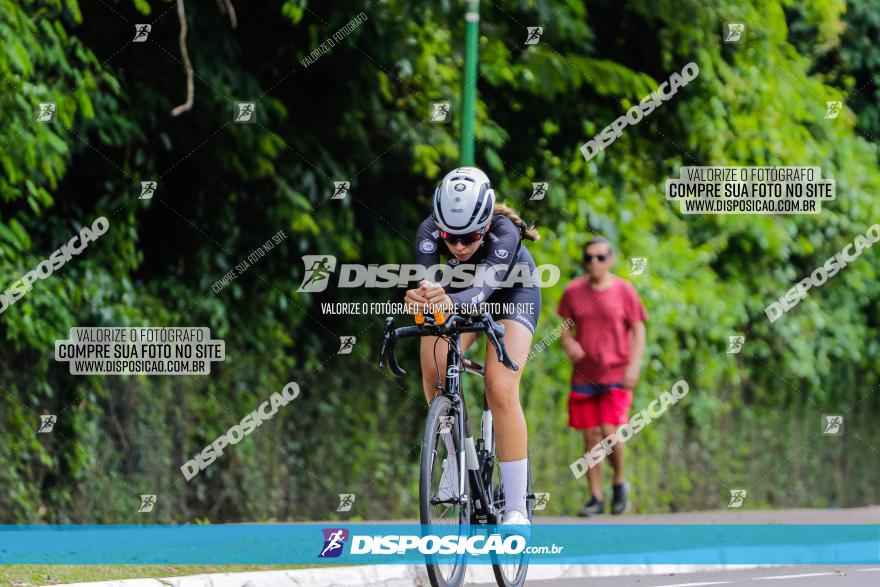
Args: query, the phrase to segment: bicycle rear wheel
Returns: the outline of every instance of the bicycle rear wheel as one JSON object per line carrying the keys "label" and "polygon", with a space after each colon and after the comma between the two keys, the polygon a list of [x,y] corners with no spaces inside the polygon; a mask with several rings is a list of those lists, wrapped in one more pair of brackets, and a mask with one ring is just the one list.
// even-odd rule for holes
{"label": "bicycle rear wheel", "polygon": [[[524,585],[528,569],[528,555],[525,550],[521,554],[509,555],[492,553],[493,570],[497,584],[501,587],[520,587]],[[505,510],[505,498],[501,478],[499,461],[495,461],[495,473],[492,480],[492,493],[499,519],[499,524]],[[530,523],[533,517],[534,500],[527,496],[532,496],[531,475],[529,466],[527,478],[527,487],[526,512]],[[527,547],[530,542],[527,537],[526,541]]]}
{"label": "bicycle rear wheel", "polygon": [[[459,449],[458,437],[461,424],[460,419],[455,413],[450,399],[440,395],[432,401],[427,418],[421,454],[420,487],[420,520],[425,534],[455,534],[467,536],[470,513],[469,501],[459,502],[460,495],[457,472],[449,479],[452,470],[459,471],[458,455]],[[432,587],[457,587],[463,583],[466,567],[466,554],[427,554],[426,559],[427,571]],[[455,453],[450,455],[442,436],[450,433]],[[443,479],[443,459],[447,459],[447,479]],[[465,492],[469,491],[466,479]]]}

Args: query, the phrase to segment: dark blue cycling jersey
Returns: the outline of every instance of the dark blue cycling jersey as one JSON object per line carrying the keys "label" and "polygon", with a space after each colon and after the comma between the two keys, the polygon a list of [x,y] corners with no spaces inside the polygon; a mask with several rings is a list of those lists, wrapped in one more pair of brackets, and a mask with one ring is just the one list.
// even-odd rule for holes
{"label": "dark blue cycling jersey", "polygon": [[[524,324],[533,332],[540,312],[541,296],[539,287],[520,282],[506,287],[483,279],[483,282],[467,288],[458,288],[448,285],[443,288],[456,305],[472,305],[487,302],[503,302],[511,308],[518,307],[526,311],[492,312],[495,319],[514,319]],[[501,282],[515,264],[526,264],[529,273],[534,273],[536,268],[533,258],[524,246],[518,246],[522,238],[522,231],[511,219],[502,214],[496,214],[493,219],[491,226],[477,251],[464,263],[487,268],[498,268],[495,274],[496,281]],[[419,226],[416,237],[416,263],[427,268],[441,263],[441,256],[445,257],[443,264],[453,267],[462,264],[449,250],[446,243],[440,236],[440,230],[430,215]],[[428,280],[436,282],[440,280],[435,276],[429,275]]]}

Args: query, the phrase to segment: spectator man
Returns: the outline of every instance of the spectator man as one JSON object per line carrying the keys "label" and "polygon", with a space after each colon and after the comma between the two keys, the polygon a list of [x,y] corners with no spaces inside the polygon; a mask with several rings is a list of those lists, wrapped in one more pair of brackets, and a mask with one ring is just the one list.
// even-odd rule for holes
{"label": "spectator man", "polygon": [[[587,275],[573,280],[565,289],[558,310],[559,315],[574,322],[573,330],[564,331],[561,344],[573,364],[569,402],[569,426],[583,431],[587,452],[605,437],[615,433],[619,426],[628,422],[628,412],[632,402],[632,392],[638,381],[646,340],[644,323],[648,317],[636,290],[629,282],[609,273],[616,258],[608,239],[598,236],[586,242],[583,259]],[[624,445],[618,442],[609,458],[614,471],[611,513],[618,516],[628,509],[628,489],[624,472]],[[597,464],[586,471],[592,498],[578,513],[579,517],[604,514],[605,504],[601,483],[601,465]]]}

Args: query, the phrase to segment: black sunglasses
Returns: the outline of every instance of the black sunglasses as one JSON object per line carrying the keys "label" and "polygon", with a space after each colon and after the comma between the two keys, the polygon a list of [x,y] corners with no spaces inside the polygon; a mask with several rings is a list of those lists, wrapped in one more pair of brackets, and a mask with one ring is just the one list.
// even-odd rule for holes
{"label": "black sunglasses", "polygon": [[605,262],[605,261],[607,257],[606,255],[595,255],[585,254],[584,257],[584,263],[590,263],[594,257],[600,262]]}
{"label": "black sunglasses", "polygon": [[440,235],[443,240],[451,244],[454,244],[460,242],[466,245],[469,245],[478,241],[484,236],[485,230],[480,230],[463,234],[454,234],[441,230]]}

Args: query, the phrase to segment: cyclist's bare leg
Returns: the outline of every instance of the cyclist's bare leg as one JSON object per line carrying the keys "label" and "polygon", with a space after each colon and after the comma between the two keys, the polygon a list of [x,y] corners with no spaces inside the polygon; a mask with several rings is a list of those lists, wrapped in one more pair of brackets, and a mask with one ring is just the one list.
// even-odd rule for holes
{"label": "cyclist's bare leg", "polygon": [[[601,482],[601,464],[597,463],[596,465],[588,469],[587,474],[590,489],[593,496],[600,501],[603,500],[603,496]],[[584,436],[586,449],[585,452],[589,452],[594,447],[602,441],[602,430],[598,425],[584,430]]]}
{"label": "cyclist's bare leg", "polygon": [[519,385],[525,361],[531,345],[532,335],[528,328],[515,320],[506,319],[499,321],[506,326],[504,341],[508,353],[521,367],[519,371],[512,371],[499,362],[495,350],[491,345],[487,345],[485,376],[485,388],[487,399],[493,418],[496,440],[496,450],[499,461],[515,461],[527,458],[527,428],[519,397]]}
{"label": "cyclist's bare leg", "polygon": [[[428,405],[439,392],[436,388],[438,380],[438,365],[440,373],[445,373],[448,344],[445,340],[438,340],[438,337],[421,337],[420,342],[420,356],[423,390]],[[474,341],[477,333],[464,333],[460,337],[462,352],[466,351]],[[440,381],[442,385],[445,380],[445,376]]]}
{"label": "cyclist's bare leg", "polygon": [[[494,348],[490,344],[487,350],[485,381],[486,398],[492,413],[496,442],[496,449],[501,477],[501,483],[505,498],[504,509],[504,522],[517,511],[523,516],[527,516],[528,442],[526,422],[519,399],[519,386],[523,368],[515,372],[506,368],[499,362]],[[500,320],[506,329],[504,340],[509,355],[523,367],[532,341],[532,334],[526,326],[513,320]]]}
{"label": "cyclist's bare leg", "polygon": [[[618,442],[613,448],[609,458],[614,472],[613,483],[616,485],[625,482],[624,467],[624,445]],[[606,437],[616,433],[618,426],[609,424],[602,424],[602,434]]]}

